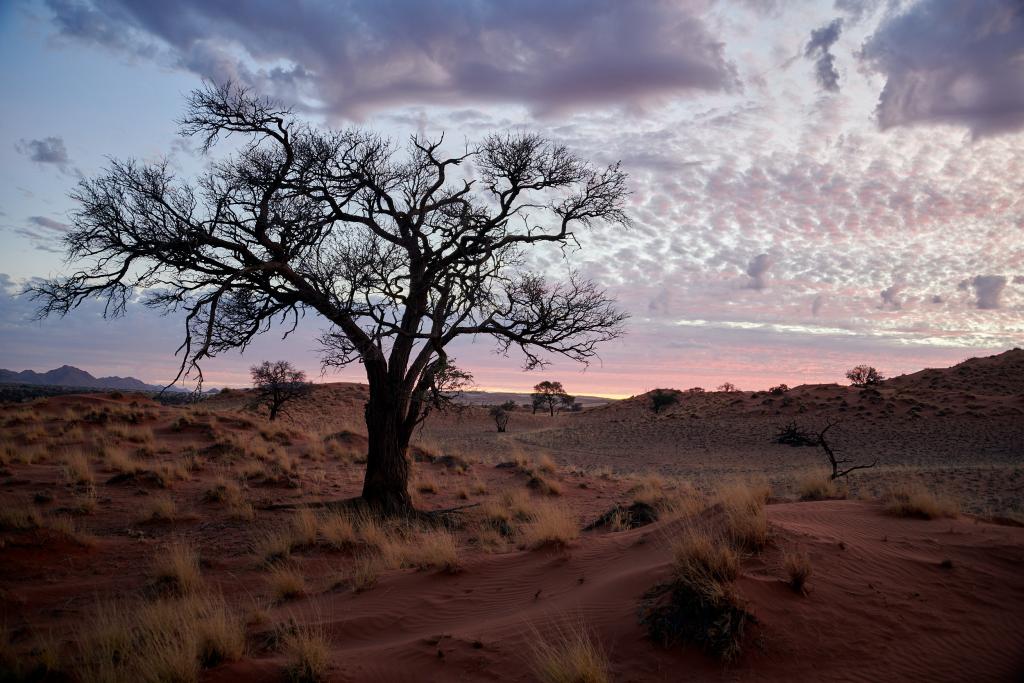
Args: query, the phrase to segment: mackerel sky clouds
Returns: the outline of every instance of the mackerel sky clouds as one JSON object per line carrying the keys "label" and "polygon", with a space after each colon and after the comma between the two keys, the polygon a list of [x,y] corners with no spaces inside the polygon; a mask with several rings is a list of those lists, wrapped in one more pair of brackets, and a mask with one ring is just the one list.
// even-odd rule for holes
{"label": "mackerel sky clouds", "polygon": [[[0,86],[6,110],[0,133],[0,367],[43,370],[68,362],[98,374],[130,374],[155,382],[173,377],[180,324],[138,309],[109,324],[89,307],[64,320],[31,321],[31,303],[15,295],[28,280],[63,270],[59,239],[70,222],[70,192],[79,178],[100,172],[109,157],[155,160],[164,155],[186,177],[207,164],[194,142],[175,135],[184,95],[204,80],[231,78],[285,101],[316,125],[369,127],[399,140],[412,133],[441,134],[456,150],[494,130],[536,128],[599,164],[620,160],[631,176],[633,228],[627,233],[597,228],[581,236],[582,250],[566,254],[567,261],[609,288],[631,315],[625,338],[606,346],[600,362],[583,373],[563,362],[546,372],[580,393],[632,394],[657,386],[713,386],[727,379],[746,389],[778,382],[839,381],[845,368],[863,361],[895,374],[1024,345],[1024,9],[1019,0],[821,1],[774,0],[666,2],[476,1],[282,2],[50,0],[0,6]],[[206,366],[212,384],[243,384],[247,366],[265,358],[289,357],[316,374],[318,321],[309,319],[287,343],[269,337],[243,356],[226,356]],[[543,377],[519,371],[519,359],[495,357],[490,342],[480,339],[455,351],[484,388],[526,388]],[[537,253],[531,265],[556,277],[568,268],[561,252]]]}

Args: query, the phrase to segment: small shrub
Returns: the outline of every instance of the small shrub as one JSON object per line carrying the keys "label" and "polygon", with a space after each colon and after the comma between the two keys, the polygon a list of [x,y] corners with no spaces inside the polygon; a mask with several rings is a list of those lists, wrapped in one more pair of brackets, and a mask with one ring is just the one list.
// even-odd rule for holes
{"label": "small shrub", "polygon": [[812,574],[813,569],[809,555],[804,551],[788,551],[784,553],[783,562],[784,569],[788,578],[787,584],[796,592],[802,594],[806,593],[806,583]]}
{"label": "small shrub", "polygon": [[659,389],[652,390],[650,397],[652,410],[656,413],[660,413],[662,409],[666,408],[673,405],[678,404],[680,391],[673,389]]}
{"label": "small shrub", "polygon": [[712,535],[705,530],[692,527],[684,530],[674,546],[673,578],[648,590],[641,603],[641,623],[646,626],[651,637],[667,647],[679,643],[693,643],[705,651],[726,661],[734,659],[740,652],[745,625],[753,618],[736,595],[731,583],[738,574],[738,559],[726,540]]}

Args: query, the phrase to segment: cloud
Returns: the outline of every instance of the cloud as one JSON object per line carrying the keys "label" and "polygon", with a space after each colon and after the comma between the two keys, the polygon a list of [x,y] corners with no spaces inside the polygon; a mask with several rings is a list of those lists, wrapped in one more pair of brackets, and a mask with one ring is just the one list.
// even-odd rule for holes
{"label": "cloud", "polygon": [[900,298],[901,293],[903,292],[904,286],[898,283],[895,283],[880,292],[880,296],[882,300],[880,307],[884,310],[898,310],[902,309],[903,302]]}
{"label": "cloud", "polygon": [[817,317],[821,311],[824,304],[824,298],[820,293],[813,298],[811,309],[812,316]]}
{"label": "cloud", "polygon": [[61,253],[62,249],[57,245],[57,241],[65,235],[70,229],[69,225],[44,216],[30,216],[28,220],[29,226],[15,228],[12,232],[30,240],[36,249],[53,253]]}
{"label": "cloud", "polygon": [[833,92],[839,92],[839,74],[835,66],[835,57],[831,52],[831,48],[839,38],[842,30],[843,18],[837,18],[828,24],[812,31],[810,39],[805,47],[804,56],[815,60],[815,73],[817,81],[823,89]]}
{"label": "cloud", "polygon": [[237,3],[203,0],[185,0],[174,3],[139,3],[126,0],[47,0],[60,34],[137,55],[149,56],[212,79],[235,78],[276,96],[336,115],[355,117],[387,106],[418,103],[506,102],[523,104],[540,113],[597,106],[623,106],[693,91],[726,91],[737,87],[736,69],[724,57],[724,46],[697,14],[704,4],[662,0],[640,3],[529,0],[525,2],[440,0],[385,0],[377,2],[310,0],[298,9],[285,3]]}
{"label": "cloud", "polygon": [[772,260],[768,253],[762,253],[752,259],[749,263],[746,272],[750,279],[745,288],[757,290],[762,290],[768,287],[768,277],[769,271],[772,265]]}
{"label": "cloud", "polygon": [[1024,284],[1024,275],[1018,275],[1013,277],[1013,281],[1012,279],[1013,284]]}
{"label": "cloud", "polygon": [[878,121],[882,129],[926,123],[945,123],[968,127],[976,138],[1021,129],[1024,124],[1024,5],[1018,0],[988,0],[972,2],[953,2],[945,0],[922,0],[901,14],[889,14],[864,44],[861,56],[867,65],[886,79],[877,107]]}
{"label": "cloud", "polygon": [[1000,297],[1007,283],[1007,278],[1004,276],[988,275],[984,276],[979,275],[970,280],[976,295],[976,306],[978,309],[989,310],[1000,308]]}
{"label": "cloud", "polygon": [[15,146],[16,151],[27,156],[33,162],[41,164],[51,164],[65,172],[70,168],[70,159],[63,138],[58,136],[45,137],[47,138],[29,140],[21,139]]}

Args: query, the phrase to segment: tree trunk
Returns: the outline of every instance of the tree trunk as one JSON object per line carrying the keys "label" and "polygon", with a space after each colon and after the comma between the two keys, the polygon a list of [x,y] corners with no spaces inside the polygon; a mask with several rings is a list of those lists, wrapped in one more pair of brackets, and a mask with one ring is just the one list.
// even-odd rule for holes
{"label": "tree trunk", "polygon": [[385,388],[371,387],[371,396],[366,408],[366,421],[368,433],[368,450],[362,497],[369,506],[384,514],[408,514],[414,509],[408,491],[410,468],[407,452],[411,431],[405,425],[405,410],[402,402],[396,393]]}

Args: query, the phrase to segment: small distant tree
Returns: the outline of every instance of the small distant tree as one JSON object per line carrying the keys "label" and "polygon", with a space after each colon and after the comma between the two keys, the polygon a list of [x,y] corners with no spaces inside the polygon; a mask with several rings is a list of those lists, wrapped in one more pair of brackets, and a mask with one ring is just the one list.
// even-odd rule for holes
{"label": "small distant tree", "polygon": [[781,384],[771,387],[767,392],[774,396],[779,396],[786,393],[790,390],[787,384],[781,383]]}
{"label": "small distant tree", "polygon": [[716,388],[720,392],[732,393],[738,391],[736,387],[733,383],[729,382],[725,382]]}
{"label": "small distant tree", "polygon": [[881,383],[885,378],[876,368],[866,365],[859,365],[844,373],[854,387],[866,387],[875,385]]}
{"label": "small distant tree", "polygon": [[251,367],[250,371],[256,395],[254,405],[258,408],[266,405],[269,411],[269,418],[272,422],[285,410],[287,404],[310,393],[313,385],[306,381],[305,373],[297,369],[288,361],[265,362]]}
{"label": "small distant tree", "polygon": [[677,404],[679,400],[679,391],[672,389],[663,389],[659,388],[652,391],[650,395],[652,404],[653,411],[657,414],[664,408]]}
{"label": "small distant tree", "polygon": [[702,387],[697,386],[699,387],[693,387],[689,389],[686,390],[686,393],[693,394],[705,393],[705,389]]}
{"label": "small distant tree", "polygon": [[560,403],[564,403],[566,398],[569,398],[569,406],[575,400],[567,394],[560,382],[547,381],[543,381],[534,386],[534,392],[532,396],[534,412],[539,408],[546,408],[553,417],[556,408]]}
{"label": "small distant tree", "polygon": [[491,407],[489,414],[494,420],[499,433],[505,432],[511,414],[516,408],[515,402],[510,400],[500,405]]}
{"label": "small distant tree", "polygon": [[566,394],[560,398],[560,410],[567,410],[572,411],[576,403],[576,397],[571,395]]}

